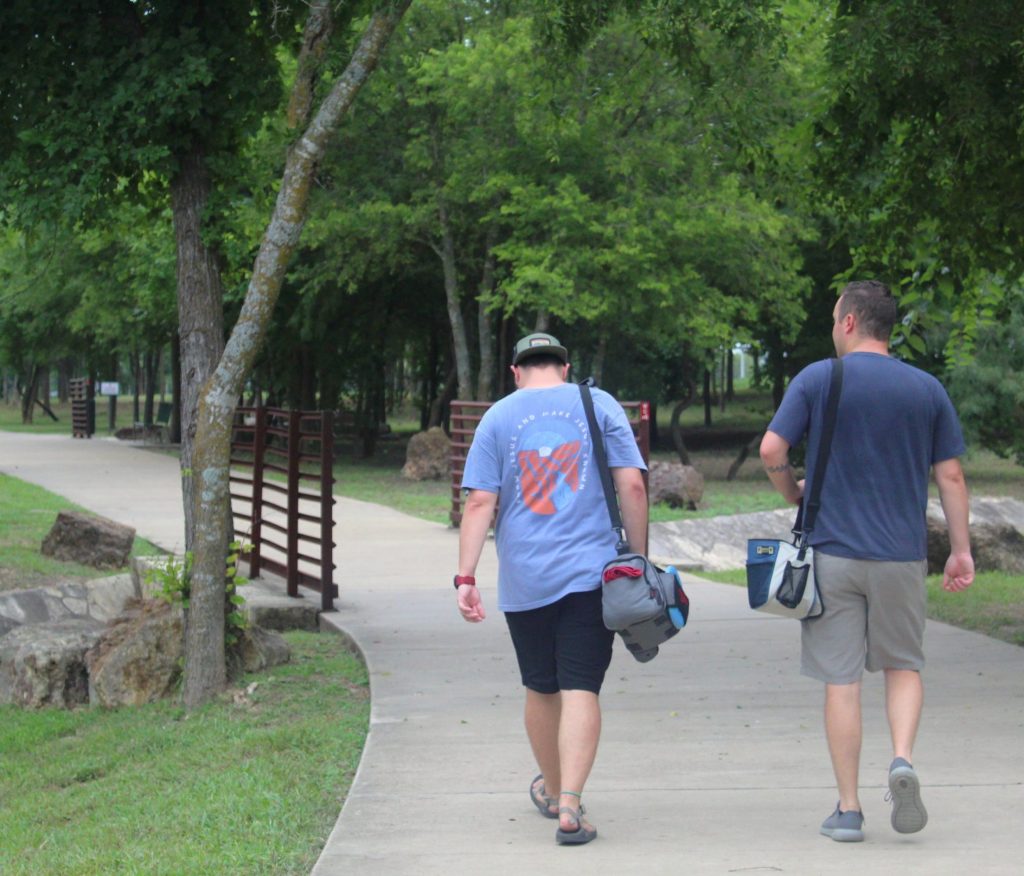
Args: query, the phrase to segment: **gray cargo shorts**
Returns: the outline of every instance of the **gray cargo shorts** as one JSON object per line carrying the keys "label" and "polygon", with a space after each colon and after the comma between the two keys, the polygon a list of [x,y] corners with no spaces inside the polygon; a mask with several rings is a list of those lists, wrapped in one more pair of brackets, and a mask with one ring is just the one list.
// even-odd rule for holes
{"label": "gray cargo shorts", "polygon": [[824,607],[822,616],[802,622],[801,674],[832,684],[849,684],[860,680],[865,668],[872,673],[883,669],[920,670],[924,667],[923,641],[926,607],[926,561],[896,562],[850,559],[815,551],[815,572]]}

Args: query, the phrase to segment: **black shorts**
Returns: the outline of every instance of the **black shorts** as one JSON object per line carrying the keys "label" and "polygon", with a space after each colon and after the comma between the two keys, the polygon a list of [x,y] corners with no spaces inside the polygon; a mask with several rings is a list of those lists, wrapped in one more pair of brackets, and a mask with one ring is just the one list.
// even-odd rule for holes
{"label": "black shorts", "polygon": [[552,694],[564,690],[585,690],[598,694],[611,659],[614,634],[603,625],[601,606],[601,589],[580,593],[572,593],[551,604],[532,610],[504,613],[513,642],[524,686],[539,693]]}

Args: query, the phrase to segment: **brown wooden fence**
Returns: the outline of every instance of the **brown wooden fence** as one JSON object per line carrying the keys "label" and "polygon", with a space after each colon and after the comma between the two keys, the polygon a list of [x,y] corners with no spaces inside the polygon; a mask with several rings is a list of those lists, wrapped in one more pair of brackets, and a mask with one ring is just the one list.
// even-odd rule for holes
{"label": "brown wooden fence", "polygon": [[72,438],[89,438],[95,433],[95,410],[94,387],[90,378],[72,378],[69,382],[69,391],[71,404]]}
{"label": "brown wooden fence", "polygon": [[[461,521],[462,492],[460,487],[466,459],[477,426],[492,402],[454,400],[450,404],[451,472],[451,502],[450,519],[453,526],[458,526]],[[628,401],[620,403],[625,411],[629,420],[645,463],[649,463],[650,451],[650,401]],[[643,477],[647,485],[646,471]]]}
{"label": "brown wooden fence", "polygon": [[[333,414],[329,411],[294,411],[260,407],[237,407],[231,442],[232,510],[235,536],[248,547],[245,555],[254,578],[265,568],[286,578],[288,595],[297,597],[299,584],[321,592],[321,610],[330,611],[339,590],[334,582],[333,544]],[[302,484],[313,482],[319,485],[317,491],[303,489]],[[310,544],[317,553],[305,552]]]}

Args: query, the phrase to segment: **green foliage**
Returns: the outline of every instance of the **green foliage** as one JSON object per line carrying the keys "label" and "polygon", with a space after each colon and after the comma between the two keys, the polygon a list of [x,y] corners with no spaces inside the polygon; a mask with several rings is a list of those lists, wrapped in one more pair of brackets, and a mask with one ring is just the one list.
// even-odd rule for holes
{"label": "green foliage", "polygon": [[840,2],[828,44],[831,88],[830,105],[818,128],[818,169],[829,201],[843,220],[853,245],[856,274],[880,273],[902,288],[912,324],[898,338],[919,355],[925,352],[929,323],[951,322],[948,356],[969,358],[974,335],[991,308],[999,306],[1000,279],[1019,275],[1024,241],[1024,214],[1016,207],[1024,195],[1024,106],[1019,99],[1024,85],[1024,55],[1015,36],[1019,31],[1020,5],[1012,0],[933,0],[862,2]]}
{"label": "green foliage", "polygon": [[159,585],[158,597],[171,604],[179,604],[187,611],[190,585],[190,576],[193,557],[191,552],[187,552],[181,560],[174,556],[170,556],[151,566],[144,572],[144,580],[151,585]]}
{"label": "green foliage", "polygon": [[14,0],[3,5],[0,21],[0,133],[0,199],[8,218],[25,226],[59,215],[77,216],[103,206],[104,198],[142,192],[175,174],[180,159],[199,145],[206,156],[230,155],[260,125],[262,114],[279,100],[281,92],[273,53],[280,34],[292,38],[289,8],[266,2],[222,2],[198,5],[155,0],[141,4]]}
{"label": "green foliage", "polygon": [[[147,568],[144,576],[147,583],[159,585],[158,597],[171,604],[180,604],[187,613],[189,605],[190,583],[193,558],[192,552],[186,552],[182,559],[170,556]],[[225,644],[230,647],[236,644],[247,623],[244,615],[240,610],[245,601],[243,596],[237,592],[237,586],[247,583],[247,579],[237,574],[239,557],[246,551],[246,546],[239,542],[231,542],[226,562],[225,579],[225,593],[228,606],[225,617]]]}
{"label": "green foliage", "polygon": [[1013,457],[1019,465],[1024,465],[1024,317],[1024,289],[1018,285],[1011,290],[997,318],[990,321],[979,330],[974,358],[950,369],[947,383],[950,394],[956,405],[969,440],[1004,457]]}

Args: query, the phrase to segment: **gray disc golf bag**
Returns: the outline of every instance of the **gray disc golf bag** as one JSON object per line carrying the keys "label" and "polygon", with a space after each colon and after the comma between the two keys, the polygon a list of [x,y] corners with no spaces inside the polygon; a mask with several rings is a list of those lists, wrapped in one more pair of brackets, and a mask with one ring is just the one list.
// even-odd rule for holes
{"label": "gray disc golf bag", "polygon": [[620,635],[627,648],[638,662],[648,662],[656,656],[661,644],[674,636],[686,624],[689,610],[689,600],[685,593],[677,570],[671,566],[663,570],[640,554],[624,553],[605,565],[602,575],[602,596],[603,620],[606,627]]}

